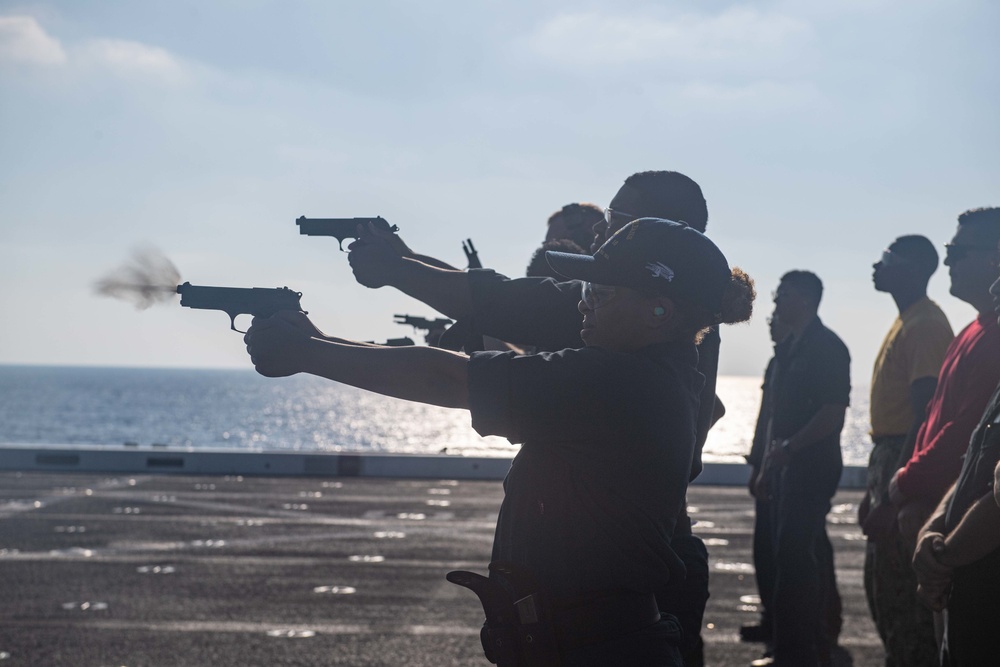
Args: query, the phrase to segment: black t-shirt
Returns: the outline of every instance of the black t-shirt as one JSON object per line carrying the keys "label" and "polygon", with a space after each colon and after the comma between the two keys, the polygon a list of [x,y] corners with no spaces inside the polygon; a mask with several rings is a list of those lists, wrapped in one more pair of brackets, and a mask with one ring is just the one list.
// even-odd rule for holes
{"label": "black t-shirt", "polygon": [[[468,271],[474,312],[468,324],[476,332],[521,346],[531,346],[538,352],[580,348],[585,346],[581,338],[582,316],[578,309],[582,287],[582,281],[557,281],[551,278],[532,277],[509,279],[491,270],[482,269]],[[698,346],[698,369],[706,379],[701,396],[701,408],[697,421],[697,440],[689,480],[695,479],[703,469],[702,454],[714,412],[720,345],[720,335],[717,327],[713,327]]]}
{"label": "black t-shirt", "polygon": [[[808,423],[825,404],[848,406],[850,402],[850,356],[847,348],[837,335],[823,325],[817,317],[788,349],[777,355],[778,362],[773,370],[772,438],[779,439],[791,437]],[[842,470],[839,431],[796,452],[789,463],[784,479],[783,493],[831,497],[836,490]]]}
{"label": "black t-shirt", "polygon": [[469,367],[469,397],[474,429],[482,435],[499,435],[522,445],[504,482],[505,497],[499,514],[492,559],[526,566],[555,598],[565,600],[608,589],[657,590],[684,570],[669,545],[677,515],[682,509],[695,441],[695,422],[703,378],[697,370],[695,345],[662,343],[629,354],[615,353],[596,347],[532,355],[486,352],[473,355]]}

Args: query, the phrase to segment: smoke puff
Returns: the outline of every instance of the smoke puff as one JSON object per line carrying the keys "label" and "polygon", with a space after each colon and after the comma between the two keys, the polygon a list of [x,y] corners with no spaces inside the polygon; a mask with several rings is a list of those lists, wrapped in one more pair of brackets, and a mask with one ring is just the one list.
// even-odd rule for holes
{"label": "smoke puff", "polygon": [[180,281],[180,273],[172,262],[158,250],[151,248],[136,249],[125,264],[95,282],[94,289],[97,294],[123,300],[133,304],[138,310],[146,309],[155,304],[170,301],[176,293],[176,288]]}

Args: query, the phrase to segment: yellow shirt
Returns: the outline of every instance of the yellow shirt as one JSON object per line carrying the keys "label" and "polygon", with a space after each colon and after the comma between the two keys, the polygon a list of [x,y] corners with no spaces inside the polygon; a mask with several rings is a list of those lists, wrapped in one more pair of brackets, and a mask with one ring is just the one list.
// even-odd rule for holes
{"label": "yellow shirt", "polygon": [[894,322],[883,342],[875,363],[872,377],[870,403],[872,438],[905,435],[910,429],[915,418],[909,399],[909,388],[914,381],[928,377],[937,378],[948,346],[954,335],[946,316],[937,304],[925,297],[905,310]]}

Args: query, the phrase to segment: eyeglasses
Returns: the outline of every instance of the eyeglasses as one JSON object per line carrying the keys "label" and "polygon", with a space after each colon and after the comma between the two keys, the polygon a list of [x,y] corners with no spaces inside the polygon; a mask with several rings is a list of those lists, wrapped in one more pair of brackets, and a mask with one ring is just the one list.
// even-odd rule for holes
{"label": "eyeglasses", "polygon": [[590,310],[594,310],[612,300],[617,294],[616,288],[612,286],[597,284],[587,281],[583,285],[581,298],[584,303]]}
{"label": "eyeglasses", "polygon": [[945,244],[946,254],[945,260],[949,263],[953,263],[958,262],[967,257],[970,252],[995,252],[995,248],[963,244],[950,244]]}
{"label": "eyeglasses", "polygon": [[625,212],[615,210],[611,208],[604,208],[604,219],[609,226],[613,225],[616,217],[624,224],[626,224],[638,218],[638,216]]}
{"label": "eyeglasses", "polygon": [[903,256],[902,256],[890,249],[885,249],[882,254],[880,262],[883,266],[893,266],[902,265],[908,263],[909,259]]}

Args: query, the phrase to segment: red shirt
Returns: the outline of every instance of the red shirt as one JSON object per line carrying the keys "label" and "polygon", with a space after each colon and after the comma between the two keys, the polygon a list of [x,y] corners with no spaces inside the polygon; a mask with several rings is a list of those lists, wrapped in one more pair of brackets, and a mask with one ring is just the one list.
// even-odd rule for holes
{"label": "red shirt", "polygon": [[911,458],[897,474],[897,486],[906,498],[938,502],[960,474],[963,456],[968,448],[972,433],[979,421],[1000,378],[1000,327],[993,313],[980,316],[961,331],[949,346],[939,375],[936,390],[927,408],[927,415],[919,431]]}

